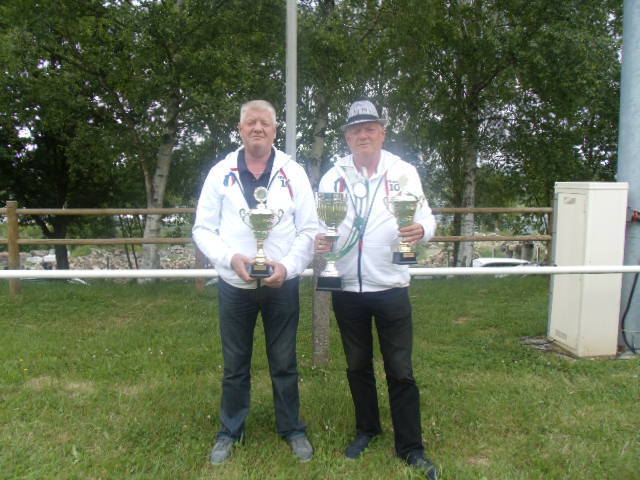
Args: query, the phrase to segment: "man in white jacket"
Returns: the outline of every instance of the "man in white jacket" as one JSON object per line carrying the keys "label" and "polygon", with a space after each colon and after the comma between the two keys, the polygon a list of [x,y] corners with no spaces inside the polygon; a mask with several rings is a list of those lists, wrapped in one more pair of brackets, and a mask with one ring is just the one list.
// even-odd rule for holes
{"label": "man in white jacket", "polygon": [[[436,467],[425,457],[421,429],[419,392],[412,370],[412,316],[408,290],[410,279],[408,266],[393,263],[393,252],[401,240],[411,245],[427,240],[435,234],[436,222],[425,199],[420,204],[410,225],[399,228],[396,219],[387,207],[388,199],[400,193],[424,198],[419,176],[413,166],[382,148],[385,138],[386,119],[379,117],[376,108],[369,100],[359,100],[350,105],[347,124],[343,128],[351,154],[338,160],[320,181],[319,192],[346,192],[348,207],[346,218],[338,229],[339,239],[335,248],[342,256],[335,264],[342,277],[343,291],[332,291],[332,304],[340,331],[347,364],[347,376],[355,408],[356,436],[344,453],[349,458],[358,458],[381,429],[373,364],[372,322],[375,321],[385,368],[394,434],[396,455],[433,480],[439,475]],[[318,233],[315,244],[316,253],[330,253],[330,240]]]}
{"label": "man in white jacket", "polygon": [[[211,169],[204,183],[197,207],[193,238],[199,248],[214,265],[219,275],[219,315],[224,367],[220,418],[221,427],[210,456],[211,464],[221,464],[229,458],[234,443],[241,440],[250,406],[250,373],[254,330],[258,314],[261,313],[273,392],[277,432],[290,443],[294,454],[302,461],[310,460],[314,452],[305,434],[306,427],[299,415],[299,397],[296,355],[296,341],[299,316],[299,276],[308,265],[313,254],[313,241],[318,228],[313,192],[304,169],[287,155],[273,147],[277,129],[275,109],[268,101],[254,100],[243,105],[240,114],[239,132],[244,146],[229,154]],[[254,197],[257,188],[267,198],[264,207],[281,214],[279,222],[273,226],[264,244],[264,249],[271,274],[265,278],[254,278],[249,274],[258,249],[254,233],[245,221],[247,212],[258,207],[260,196]]]}

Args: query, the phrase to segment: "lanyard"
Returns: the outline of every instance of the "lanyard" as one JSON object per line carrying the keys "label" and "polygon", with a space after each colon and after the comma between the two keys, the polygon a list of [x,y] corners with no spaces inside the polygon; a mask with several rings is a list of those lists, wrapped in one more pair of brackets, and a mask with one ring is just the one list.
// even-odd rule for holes
{"label": "lanyard", "polygon": [[[376,197],[382,183],[387,184],[387,170],[379,179],[372,196],[369,195],[370,191],[370,183],[368,179],[359,183],[365,187],[365,193],[362,197],[355,195],[353,190],[355,187],[347,176],[342,168],[338,167],[342,174],[342,178],[347,179],[344,183],[350,201],[354,209],[355,216],[353,224],[342,249],[335,259],[341,258],[351,251],[355,245],[359,243],[362,247],[362,242],[368,221],[370,217]],[[365,198],[367,202],[365,207]]]}

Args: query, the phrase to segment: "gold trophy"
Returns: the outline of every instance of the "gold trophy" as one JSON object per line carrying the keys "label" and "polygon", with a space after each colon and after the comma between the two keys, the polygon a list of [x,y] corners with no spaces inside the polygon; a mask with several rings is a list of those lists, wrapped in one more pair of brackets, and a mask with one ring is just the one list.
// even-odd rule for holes
{"label": "gold trophy", "polygon": [[[400,228],[410,225],[414,222],[414,217],[417,209],[422,202],[422,199],[410,193],[405,193],[401,192],[400,194],[390,197],[384,199],[386,206],[396,219],[399,227]],[[402,265],[417,264],[417,256],[409,244],[401,240],[396,251],[393,252],[392,263]]]}
{"label": "gold trophy", "polygon": [[[335,248],[335,244],[339,236],[337,232],[337,228],[343,221],[347,212],[347,195],[343,193],[317,192],[317,209],[320,219],[324,222],[327,227],[327,231],[324,235],[331,244],[331,252]],[[316,290],[336,291],[342,289],[342,278],[337,269],[335,263],[339,256],[334,253],[329,253],[324,255],[327,261],[325,268],[319,275],[317,281]]]}
{"label": "gold trophy", "polygon": [[274,210],[267,208],[266,203],[268,191],[265,187],[257,187],[254,192],[254,197],[258,204],[256,208],[248,210],[242,209],[239,212],[242,219],[252,230],[257,242],[257,250],[254,262],[249,269],[249,275],[254,278],[265,278],[273,275],[273,267],[266,264],[267,259],[264,250],[264,243],[270,232],[273,227],[278,224],[283,214],[282,210]]}

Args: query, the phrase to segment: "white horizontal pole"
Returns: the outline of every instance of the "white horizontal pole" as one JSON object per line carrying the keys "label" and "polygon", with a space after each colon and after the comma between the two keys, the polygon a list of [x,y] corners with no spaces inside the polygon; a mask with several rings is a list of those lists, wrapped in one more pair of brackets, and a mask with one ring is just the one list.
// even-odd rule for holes
{"label": "white horizontal pole", "polygon": [[[536,275],[559,274],[596,274],[619,273],[633,273],[640,272],[640,265],[628,265],[606,266],[596,265],[580,266],[547,266],[537,267],[533,266],[517,267],[457,267],[409,268],[411,276],[452,276],[475,275]],[[208,278],[218,277],[216,269],[141,269],[139,270],[0,270],[0,279],[32,278],[37,279],[106,278]],[[312,270],[307,268],[301,276],[312,276]]]}

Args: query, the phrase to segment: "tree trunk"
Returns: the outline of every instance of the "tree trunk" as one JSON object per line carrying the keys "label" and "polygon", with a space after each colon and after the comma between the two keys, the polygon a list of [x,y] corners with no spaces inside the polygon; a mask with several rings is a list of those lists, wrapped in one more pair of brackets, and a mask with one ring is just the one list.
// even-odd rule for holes
{"label": "tree trunk", "polygon": [[[324,366],[328,365],[330,357],[330,338],[331,298],[329,292],[314,290],[312,302],[312,361],[314,366]],[[313,283],[315,288],[318,275],[326,263],[322,257],[316,255],[314,258],[313,267],[314,272]]]}
{"label": "tree trunk", "polygon": [[328,107],[326,97],[319,92],[316,98],[316,113],[313,131],[313,139],[310,154],[310,160],[307,171],[310,181],[314,190],[317,189],[322,173],[323,161],[323,157],[326,139],[326,130],[328,123]]}
{"label": "tree trunk", "polygon": [[[477,169],[477,146],[474,140],[466,144],[464,163],[464,180],[462,200],[462,208],[468,208],[475,207],[476,173]],[[458,245],[458,252],[456,258],[456,266],[461,267],[466,267],[471,266],[474,254],[474,246],[473,242],[460,242]],[[460,234],[463,236],[472,236],[474,233],[474,214],[470,213],[461,214]]]}
{"label": "tree trunk", "polygon": [[[152,177],[145,172],[145,180],[147,195],[147,208],[162,208],[172,157],[173,150],[176,144],[178,127],[177,118],[179,110],[179,100],[177,96],[172,98],[167,111],[168,119],[162,137],[162,142],[159,147],[156,157],[155,168]],[[159,246],[155,244],[143,244],[142,269],[159,269]],[[145,223],[144,238],[151,238],[161,236],[161,215],[147,215]]]}
{"label": "tree trunk", "polygon": [[[66,238],[67,231],[70,217],[66,216],[51,216],[49,224],[42,216],[33,216],[34,220],[39,227],[46,238],[58,239],[62,239]],[[56,259],[56,269],[63,270],[68,270],[69,268],[68,254],[66,245],[56,245],[54,247]]]}
{"label": "tree trunk", "polygon": [[[56,261],[56,269],[61,270],[69,270],[69,265],[67,245],[56,245],[54,246]],[[52,224],[54,229],[52,233],[52,238],[66,238],[68,222],[68,220],[57,217],[53,217]]]}
{"label": "tree trunk", "polygon": [[[312,316],[312,359],[315,366],[327,365],[329,361],[330,341],[330,297],[328,293],[314,290]],[[308,168],[308,172],[311,184],[316,189],[321,177],[325,142],[325,132],[328,122],[328,109],[325,95],[319,92],[315,100],[317,106],[314,127],[314,132]],[[317,281],[317,276],[324,265],[324,259],[316,256],[313,263],[314,274],[313,281],[314,287]]]}

